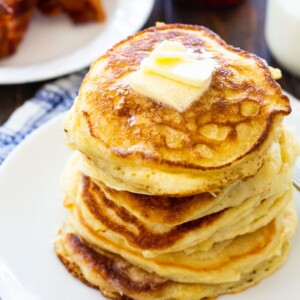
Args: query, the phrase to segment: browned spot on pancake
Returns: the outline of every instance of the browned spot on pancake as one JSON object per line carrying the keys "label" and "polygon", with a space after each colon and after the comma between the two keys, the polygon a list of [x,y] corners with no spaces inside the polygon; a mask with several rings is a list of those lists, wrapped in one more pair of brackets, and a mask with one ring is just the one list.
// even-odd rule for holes
{"label": "browned spot on pancake", "polygon": [[[188,233],[196,230],[202,227],[204,228],[217,221],[225,213],[227,209],[221,211],[186,223],[175,226],[170,230],[161,234],[155,234],[148,229],[140,220],[130,213],[124,208],[115,204],[114,202],[106,198],[100,187],[95,184],[87,177],[83,175],[83,186],[82,197],[85,204],[94,217],[108,228],[124,237],[132,244],[142,249],[165,249],[176,243]],[[108,216],[105,209],[112,209],[123,222],[133,224],[139,233],[137,234],[133,232],[126,226],[117,223]]]}
{"label": "browned spot on pancake", "polygon": [[108,199],[122,198],[122,202],[130,202],[130,206],[138,210],[140,214],[146,218],[151,217],[155,218],[160,223],[167,225],[171,225],[178,222],[182,223],[182,220],[188,215],[192,214],[195,209],[200,210],[208,204],[216,200],[214,196],[210,193],[204,193],[193,196],[179,197],[170,197],[136,194],[124,191],[117,191],[106,186],[97,180],[97,184]]}
{"label": "browned spot on pancake", "polygon": [[97,286],[93,285],[89,282],[86,280],[77,264],[74,263],[66,259],[63,255],[58,252],[56,252],[57,256],[61,262],[66,268],[69,272],[71,274],[76,278],[83,282],[85,284],[93,288],[97,288]]}
{"label": "browned spot on pancake", "polygon": [[115,296],[110,298],[106,290],[101,290],[101,287],[99,287],[90,283],[90,282],[86,280],[79,267],[76,263],[72,262],[69,260],[58,251],[56,250],[57,257],[58,257],[61,262],[65,267],[69,273],[86,285],[93,288],[98,289],[99,289],[102,294],[106,297],[111,299],[120,300],[130,300],[132,299],[124,295],[115,294]]}
{"label": "browned spot on pancake", "polygon": [[92,121],[91,121],[89,113],[85,111],[82,111],[83,116],[87,123],[90,135],[95,138],[97,138],[96,134],[94,133],[93,124],[92,126]]}
{"label": "browned spot on pancake", "polygon": [[[110,282],[113,287],[119,288],[122,293],[134,292],[139,293],[155,291],[160,289],[168,283],[169,281],[156,276],[152,276],[147,272],[140,270],[141,275],[140,280],[135,280],[130,277],[130,271],[131,265],[123,259],[121,264],[116,262],[117,258],[116,256],[101,254],[106,252],[101,249],[102,253],[98,252],[92,247],[85,242],[78,236],[74,234],[67,234],[66,240],[74,253],[78,257],[94,272],[99,275],[104,279]],[[127,298],[122,298],[120,299],[124,300]],[[153,280],[154,277],[157,279]]]}

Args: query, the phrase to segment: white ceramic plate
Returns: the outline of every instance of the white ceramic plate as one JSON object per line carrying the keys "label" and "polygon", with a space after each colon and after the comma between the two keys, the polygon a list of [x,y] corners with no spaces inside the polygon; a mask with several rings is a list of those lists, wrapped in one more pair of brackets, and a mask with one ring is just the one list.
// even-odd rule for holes
{"label": "white ceramic plate", "polygon": [[11,84],[31,82],[49,79],[70,73],[81,69],[88,66],[98,57],[117,42],[134,33],[140,29],[148,18],[154,4],[154,0],[102,0],[105,10],[107,18],[102,24],[93,23],[80,25],[74,25],[66,15],[61,15],[54,17],[48,17],[44,16],[39,13],[35,14],[28,30],[17,52],[9,58],[0,60],[0,84]]}
{"label": "white ceramic plate", "polygon": [[[59,187],[59,179],[64,165],[69,153],[64,144],[62,125],[62,117],[58,117],[37,130],[16,148],[0,168],[0,296],[5,300],[97,300],[104,299],[98,291],[88,287],[72,277],[65,269],[55,256],[53,249],[53,244],[58,228],[67,216],[62,203],[63,195]],[[264,300],[268,299],[277,300],[299,300],[300,294],[299,286],[300,270],[300,228],[299,226],[293,242],[292,250],[287,262],[281,269],[258,285],[239,294],[225,296],[221,299],[236,300]],[[293,112],[288,120],[300,133],[300,102],[292,100]],[[300,194],[297,192],[296,199],[298,212],[300,215]]]}

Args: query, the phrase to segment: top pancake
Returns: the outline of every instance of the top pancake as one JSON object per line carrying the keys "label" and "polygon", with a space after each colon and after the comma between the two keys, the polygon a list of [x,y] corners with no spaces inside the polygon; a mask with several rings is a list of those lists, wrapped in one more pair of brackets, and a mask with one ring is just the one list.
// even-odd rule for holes
{"label": "top pancake", "polygon": [[[178,196],[203,192],[255,174],[262,164],[264,153],[273,137],[273,129],[290,110],[289,99],[283,95],[279,86],[273,79],[265,62],[254,55],[228,45],[215,34],[203,27],[175,24],[149,28],[117,44],[93,64],[82,85],[77,101],[68,116],[65,125],[69,144],[82,152],[99,168],[108,176],[128,183],[128,187],[121,187],[113,180],[104,183],[118,189],[126,189],[133,192],[163,195],[168,194]],[[148,56],[158,43],[165,40],[179,41],[196,52],[201,53],[205,51],[212,55],[218,66],[214,71],[211,84],[208,90],[186,110],[181,113],[170,107],[155,102],[134,92],[129,85],[129,75],[138,69],[142,60]],[[189,184],[182,179],[190,176],[202,179]],[[165,186],[159,182],[173,179],[175,184]],[[93,174],[98,180],[103,180],[103,176]],[[203,179],[204,174],[209,175],[209,179]],[[144,175],[137,174],[142,168]],[[152,171],[159,172],[152,175]]]}

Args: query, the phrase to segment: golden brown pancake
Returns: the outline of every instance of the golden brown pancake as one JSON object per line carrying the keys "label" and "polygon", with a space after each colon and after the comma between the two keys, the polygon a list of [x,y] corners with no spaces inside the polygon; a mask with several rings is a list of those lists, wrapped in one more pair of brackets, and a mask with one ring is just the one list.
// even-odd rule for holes
{"label": "golden brown pancake", "polygon": [[[289,101],[273,78],[265,62],[254,55],[228,45],[215,34],[203,27],[174,24],[149,28],[117,44],[93,64],[82,85],[77,99],[65,122],[65,129],[70,147],[81,151],[95,167],[94,173],[88,168],[85,172],[89,175],[116,189],[146,194],[182,196],[205,192],[254,175],[263,164],[265,154],[275,134],[274,129],[290,111]],[[134,92],[129,86],[129,76],[138,69],[142,60],[147,57],[157,44],[164,40],[179,41],[192,50],[199,53],[207,52],[212,55],[218,66],[214,72],[211,84],[207,91],[185,111],[181,113],[168,106],[159,104]]]}
{"label": "golden brown pancake", "polygon": [[[293,167],[296,156],[294,137],[286,128],[281,135],[280,141],[274,142],[272,148],[270,148],[264,164],[254,177],[248,179],[243,181],[239,181],[224,188],[188,197],[177,198],[169,197],[144,195],[122,191],[118,191],[108,187],[104,183],[95,180],[94,183],[101,191],[107,199],[124,208],[137,218],[144,223],[160,225],[167,227],[177,225],[203,217],[231,207],[239,205],[248,198],[260,195],[261,199],[277,192],[279,188],[284,191],[284,186],[288,185],[293,172]],[[73,155],[65,169],[62,181],[62,188],[69,199],[76,199],[81,181],[76,174],[79,173],[80,161],[79,155]]]}
{"label": "golden brown pancake", "polygon": [[[98,234],[117,243],[121,241],[130,248],[142,252],[145,256],[149,257],[181,250],[192,252],[194,248],[208,250],[214,243],[230,239],[243,234],[254,231],[268,223],[279,214],[292,197],[290,182],[293,172],[293,165],[295,161],[294,143],[293,136],[287,131],[283,131],[280,144],[274,144],[262,169],[252,178],[237,183],[214,196],[207,194],[186,198],[167,199],[163,197],[141,195],[118,191],[107,188],[104,183],[99,184],[81,173],[78,169],[78,154],[74,155],[67,164],[62,180],[62,187],[65,193],[67,206],[71,208],[75,205],[85,222],[95,231],[101,229]],[[182,222],[168,222],[168,216],[170,220],[173,214],[176,220],[176,213]],[[155,217],[165,211],[165,217]],[[165,207],[166,201],[170,204]],[[147,212],[149,216],[143,217]],[[195,218],[196,213],[199,217]]]}
{"label": "golden brown pancake", "polygon": [[[277,249],[279,244],[293,233],[297,218],[292,204],[288,205],[285,210],[284,215],[280,214],[275,219],[265,226],[261,227],[255,231],[237,237],[231,240],[226,240],[218,243],[214,243],[207,251],[202,249],[198,250],[196,247],[175,252],[162,254],[157,256],[146,257],[142,251],[136,247],[132,247],[120,236],[113,235],[113,233],[105,227],[91,219],[87,219],[87,215],[75,205],[68,203],[71,223],[77,232],[88,242],[109,251],[120,255],[130,262],[149,271],[154,272],[163,277],[167,277],[173,280],[181,282],[199,283],[200,282],[219,283],[225,280],[234,281],[238,279],[241,272],[259,261],[262,261]],[[167,237],[162,236],[154,242],[158,243],[165,238],[168,243]],[[146,236],[143,241],[151,243],[150,237]],[[286,224],[282,224],[286,218]]]}
{"label": "golden brown pancake", "polygon": [[70,205],[75,205],[77,210],[79,210],[87,224],[96,231],[101,228],[99,235],[103,235],[109,239],[117,243],[120,239],[131,248],[145,251],[145,255],[150,256],[182,250],[192,247],[199,244],[208,246],[217,241],[227,240],[241,234],[253,231],[271,221],[282,210],[292,197],[291,189],[289,181],[278,183],[278,187],[268,190],[261,195],[250,197],[237,206],[227,208],[213,214],[208,215],[198,219],[174,226],[168,226],[145,223],[136,217],[128,210],[114,203],[114,201],[107,198],[99,186],[98,186],[87,177],[76,173],[77,179],[72,178],[73,185],[71,191],[67,191],[67,196],[74,194],[78,194],[75,199],[67,198],[66,202],[68,207]]}
{"label": "golden brown pancake", "polygon": [[168,300],[180,300],[184,299],[195,300],[207,299],[207,297],[215,297],[221,294],[228,293],[236,293],[256,284],[265,277],[272,273],[283,264],[287,257],[289,250],[289,242],[284,242],[276,254],[264,261],[256,265],[253,265],[251,271],[244,273],[239,280],[230,283],[210,284],[193,284],[176,282],[171,280],[146,271],[128,262],[118,255],[93,246],[80,237],[72,227],[65,225],[56,242],[55,249],[59,258],[73,276],[77,277],[84,283],[92,287],[97,288],[107,297],[120,300],[131,299],[137,299],[145,300],[149,299]]}

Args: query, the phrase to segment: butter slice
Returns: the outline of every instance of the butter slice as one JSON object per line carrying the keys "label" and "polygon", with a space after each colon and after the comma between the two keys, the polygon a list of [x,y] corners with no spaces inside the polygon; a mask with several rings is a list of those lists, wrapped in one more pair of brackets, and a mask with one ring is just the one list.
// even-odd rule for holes
{"label": "butter slice", "polygon": [[138,93],[150,98],[153,100],[170,106],[181,112],[186,109],[206,91],[210,84],[213,71],[215,67],[215,63],[211,58],[203,57],[199,54],[187,49],[180,42],[164,41],[157,46],[150,55],[150,56],[142,61],[140,69],[131,76],[130,81],[131,88]]}
{"label": "butter slice", "polygon": [[199,88],[189,85],[183,84],[179,82],[172,80],[162,76],[149,73],[139,72],[135,72],[131,77],[131,88],[140,94],[160,103],[165,104],[174,108],[180,112],[184,111],[188,106],[200,96]]}

